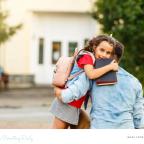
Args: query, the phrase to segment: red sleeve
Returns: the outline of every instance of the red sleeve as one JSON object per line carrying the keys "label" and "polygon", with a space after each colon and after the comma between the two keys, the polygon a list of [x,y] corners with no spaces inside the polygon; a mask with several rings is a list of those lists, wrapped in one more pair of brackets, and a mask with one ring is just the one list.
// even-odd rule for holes
{"label": "red sleeve", "polygon": [[78,67],[83,68],[84,68],[84,65],[88,64],[93,65],[93,60],[91,56],[87,54],[85,54],[77,61]]}

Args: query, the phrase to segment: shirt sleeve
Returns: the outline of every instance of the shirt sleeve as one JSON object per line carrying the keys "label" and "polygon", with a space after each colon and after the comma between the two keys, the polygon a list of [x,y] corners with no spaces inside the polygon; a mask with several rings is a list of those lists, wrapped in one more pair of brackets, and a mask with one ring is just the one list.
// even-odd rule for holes
{"label": "shirt sleeve", "polygon": [[91,82],[85,74],[84,72],[80,77],[80,79],[75,81],[74,83],[67,88],[63,90],[62,89],[62,93],[61,97],[62,95],[62,100],[64,103],[68,103],[74,101],[72,100],[77,100],[81,98],[81,97],[85,95],[90,88],[91,84]]}
{"label": "shirt sleeve", "polygon": [[93,61],[92,57],[88,54],[85,54],[77,61],[78,67],[83,68],[84,68],[84,65],[88,64],[93,65]]}
{"label": "shirt sleeve", "polygon": [[144,103],[143,92],[141,84],[140,83],[136,86],[139,86],[137,88],[136,97],[136,101],[134,107],[133,115],[134,123],[135,128],[139,128],[137,129],[142,128],[144,128]]}

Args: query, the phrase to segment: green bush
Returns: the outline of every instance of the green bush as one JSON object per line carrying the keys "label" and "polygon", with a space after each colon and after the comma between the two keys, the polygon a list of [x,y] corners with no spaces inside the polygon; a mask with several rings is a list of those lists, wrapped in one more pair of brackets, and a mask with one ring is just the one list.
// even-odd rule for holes
{"label": "green bush", "polygon": [[143,77],[144,69],[144,63],[143,65],[144,59],[144,47],[143,49],[144,43],[144,1],[142,0],[96,0],[93,4],[92,12],[92,16],[102,25],[101,29],[103,33],[111,34],[112,33],[114,37],[124,44],[125,48],[125,51],[124,56],[122,60],[122,66],[128,71],[138,78],[144,86],[144,75]]}

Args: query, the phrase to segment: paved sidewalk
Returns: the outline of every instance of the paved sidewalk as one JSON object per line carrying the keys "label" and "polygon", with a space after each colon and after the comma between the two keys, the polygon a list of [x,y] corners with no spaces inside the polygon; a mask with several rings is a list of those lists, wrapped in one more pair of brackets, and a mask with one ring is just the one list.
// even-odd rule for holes
{"label": "paved sidewalk", "polygon": [[46,87],[48,88],[40,88],[20,89],[11,89],[7,91],[0,91],[0,128],[49,128],[51,124],[53,116],[49,112],[49,107],[54,97],[53,94],[53,89],[50,87]]}
{"label": "paved sidewalk", "polygon": [[0,91],[0,128],[6,129],[7,128],[11,129],[12,128],[20,129],[21,128],[26,129],[37,128],[37,129],[41,128],[45,129],[50,128],[52,121],[53,117],[51,113],[49,112],[49,108],[54,98],[53,89],[52,87],[46,87],[44,88],[35,88],[15,89],[11,89],[7,91]]}

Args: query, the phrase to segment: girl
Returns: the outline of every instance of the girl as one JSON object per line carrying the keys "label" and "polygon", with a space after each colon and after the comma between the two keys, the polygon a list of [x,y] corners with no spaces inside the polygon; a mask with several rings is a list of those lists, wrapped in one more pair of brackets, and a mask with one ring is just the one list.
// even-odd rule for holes
{"label": "girl", "polygon": [[[82,104],[85,99],[85,93],[79,99],[75,98],[76,100],[73,101],[67,104],[62,102],[62,98],[60,96],[60,99],[55,99],[51,107],[51,111],[54,115],[55,116],[52,127],[53,128],[59,129],[63,129],[67,128],[71,125],[78,125],[79,118],[80,112],[83,113],[83,111],[81,112],[80,108]],[[87,53],[86,53],[82,55],[81,56],[81,57],[77,59],[71,72],[71,74],[73,74],[83,69],[85,73],[89,79],[95,79],[112,70],[117,71],[118,69],[118,64],[114,61],[113,61],[109,64],[101,68],[96,69],[95,70],[93,66],[94,62],[91,55]],[[96,58],[109,58],[113,57],[114,53],[115,41],[112,37],[104,35],[100,35],[96,37],[89,41],[88,46],[85,47],[84,50],[92,53],[95,57]],[[78,75],[78,76],[67,82],[67,87],[68,87],[73,84],[76,80],[80,80],[80,76],[81,77],[84,75],[82,74]],[[56,95],[60,95],[61,94],[61,90],[57,88]]]}

